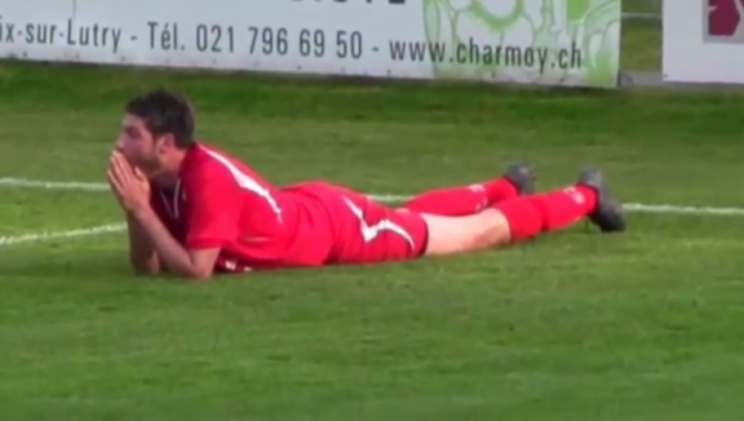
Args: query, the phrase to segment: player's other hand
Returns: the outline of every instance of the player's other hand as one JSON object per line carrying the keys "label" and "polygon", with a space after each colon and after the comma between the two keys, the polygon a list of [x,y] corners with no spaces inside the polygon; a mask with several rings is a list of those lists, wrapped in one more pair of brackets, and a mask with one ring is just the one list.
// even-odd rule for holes
{"label": "player's other hand", "polygon": [[132,167],[132,166],[120,152],[114,151],[111,155],[107,172],[108,181],[112,191],[123,209],[130,212],[136,212],[149,206],[150,186],[148,180],[142,172]]}
{"label": "player's other hand", "polygon": [[146,193],[149,200],[150,194],[150,182],[146,175],[138,168],[134,166],[130,166],[132,167],[135,179],[140,186]]}

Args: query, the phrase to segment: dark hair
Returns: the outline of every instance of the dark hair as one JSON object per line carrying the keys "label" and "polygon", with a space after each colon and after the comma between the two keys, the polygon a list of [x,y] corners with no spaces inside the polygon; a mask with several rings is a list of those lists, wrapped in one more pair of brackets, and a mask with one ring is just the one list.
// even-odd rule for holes
{"label": "dark hair", "polygon": [[125,107],[126,113],[141,118],[152,135],[157,137],[167,134],[173,135],[177,147],[185,149],[191,146],[194,142],[195,118],[191,107],[185,96],[180,93],[161,88],[142,93],[128,101]]}

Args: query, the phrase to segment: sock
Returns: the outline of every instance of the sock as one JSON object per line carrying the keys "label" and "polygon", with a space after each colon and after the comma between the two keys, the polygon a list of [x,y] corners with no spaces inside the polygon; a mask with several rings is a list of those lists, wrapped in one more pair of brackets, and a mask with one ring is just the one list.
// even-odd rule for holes
{"label": "sock", "polygon": [[568,188],[542,194],[520,197],[502,202],[494,207],[504,215],[510,225],[512,241],[517,242],[533,237],[542,232],[558,230],[573,224],[593,211],[596,205],[596,193],[592,189],[582,186],[573,186]]}
{"label": "sock", "polygon": [[489,198],[489,205],[493,205],[503,201],[517,197],[519,193],[515,185],[510,181],[504,177],[502,177],[495,180],[489,181],[482,184]]}
{"label": "sock", "polygon": [[433,190],[422,193],[414,197],[405,203],[403,207],[411,211],[421,213],[444,216],[461,216],[468,215],[479,212],[487,207],[491,204],[487,192],[481,185],[474,185],[472,186],[452,187]]}
{"label": "sock", "polygon": [[404,208],[414,212],[443,216],[463,216],[473,214],[504,200],[515,197],[518,193],[516,187],[509,181],[503,177],[498,179],[480,184],[475,184],[468,186],[452,187],[433,190],[422,193],[412,198],[403,205]]}

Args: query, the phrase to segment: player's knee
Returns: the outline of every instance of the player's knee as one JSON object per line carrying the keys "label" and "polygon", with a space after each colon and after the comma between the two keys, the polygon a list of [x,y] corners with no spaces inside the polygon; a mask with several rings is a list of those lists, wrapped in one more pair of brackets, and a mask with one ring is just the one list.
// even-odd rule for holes
{"label": "player's knee", "polygon": [[475,215],[456,218],[425,215],[429,230],[429,242],[426,253],[428,255],[444,255],[461,253],[504,245],[509,243],[510,235],[508,223],[500,212],[490,209]]}
{"label": "player's knee", "polygon": [[471,250],[477,250],[502,246],[510,243],[510,231],[508,222],[502,213],[494,209],[487,209],[477,214],[468,217],[471,227],[469,233],[472,237]]}

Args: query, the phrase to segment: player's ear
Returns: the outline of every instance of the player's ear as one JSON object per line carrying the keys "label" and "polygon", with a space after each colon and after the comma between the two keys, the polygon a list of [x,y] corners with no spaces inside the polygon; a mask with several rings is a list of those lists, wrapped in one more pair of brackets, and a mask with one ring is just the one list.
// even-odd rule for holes
{"label": "player's ear", "polygon": [[157,153],[160,154],[166,153],[172,150],[177,148],[176,140],[174,134],[166,133],[154,139],[154,147]]}

